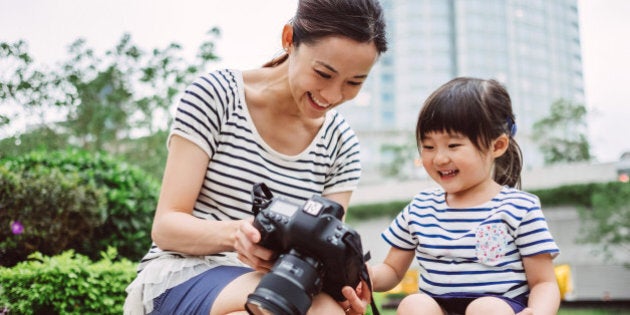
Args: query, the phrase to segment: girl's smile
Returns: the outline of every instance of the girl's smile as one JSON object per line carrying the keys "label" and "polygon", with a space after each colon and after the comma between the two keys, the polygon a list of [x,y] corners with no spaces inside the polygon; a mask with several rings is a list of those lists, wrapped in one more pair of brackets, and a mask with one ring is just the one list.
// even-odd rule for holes
{"label": "girl's smile", "polygon": [[422,162],[425,169],[429,174],[445,191],[450,206],[475,205],[480,197],[494,196],[500,187],[492,179],[493,156],[488,152],[479,151],[469,138],[458,133],[440,132],[429,132],[424,137],[420,145]]}

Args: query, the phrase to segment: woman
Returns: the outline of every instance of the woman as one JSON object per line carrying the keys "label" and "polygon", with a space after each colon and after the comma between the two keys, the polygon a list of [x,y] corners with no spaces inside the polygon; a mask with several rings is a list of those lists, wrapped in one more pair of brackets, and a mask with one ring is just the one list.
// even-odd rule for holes
{"label": "woman", "polygon": [[[300,0],[294,19],[283,28],[281,40],[284,53],[261,68],[241,72],[237,70],[218,70],[203,76],[190,85],[179,105],[168,141],[169,152],[152,231],[153,247],[140,263],[138,276],[129,287],[124,313],[185,314],[243,314],[247,295],[253,292],[261,278],[272,266],[277,254],[256,244],[261,234],[252,226],[251,199],[250,194],[253,184],[264,182],[277,195],[302,204],[315,193],[337,202],[347,209],[352,190],[356,188],[361,172],[358,140],[342,116],[334,108],[356,96],[380,54],[386,51],[385,26],[381,8],[377,0]],[[338,303],[324,293],[314,297],[308,314],[364,313],[366,301],[359,299],[352,288],[346,287],[343,294],[352,300]],[[360,286],[358,294],[365,299],[367,289]]]}

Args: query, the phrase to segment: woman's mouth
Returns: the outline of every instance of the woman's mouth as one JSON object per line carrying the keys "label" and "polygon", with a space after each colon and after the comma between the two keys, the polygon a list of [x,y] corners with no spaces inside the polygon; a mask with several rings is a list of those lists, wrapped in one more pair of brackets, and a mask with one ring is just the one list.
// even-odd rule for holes
{"label": "woman's mouth", "polygon": [[323,102],[315,97],[311,92],[307,92],[308,95],[313,104],[320,108],[325,109],[331,106],[331,104]]}

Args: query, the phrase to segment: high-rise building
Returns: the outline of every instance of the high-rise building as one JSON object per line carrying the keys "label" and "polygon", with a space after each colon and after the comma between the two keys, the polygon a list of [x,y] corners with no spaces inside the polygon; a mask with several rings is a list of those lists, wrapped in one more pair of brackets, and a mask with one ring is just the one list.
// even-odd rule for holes
{"label": "high-rise building", "polygon": [[[532,127],[535,122],[548,115],[551,104],[560,99],[584,103],[583,78],[577,0],[382,0],[388,28],[389,51],[382,55],[361,92],[355,100],[340,108],[360,137],[366,174],[376,174],[380,166],[393,162],[402,150],[386,150],[387,146],[401,147],[415,147],[414,129],[418,112],[427,96],[440,85],[457,76],[470,76],[496,79],[504,84],[511,95],[518,126],[517,140],[523,151],[525,168],[529,168],[543,165],[543,156],[531,139]],[[403,172],[413,171],[413,157],[404,159]]]}

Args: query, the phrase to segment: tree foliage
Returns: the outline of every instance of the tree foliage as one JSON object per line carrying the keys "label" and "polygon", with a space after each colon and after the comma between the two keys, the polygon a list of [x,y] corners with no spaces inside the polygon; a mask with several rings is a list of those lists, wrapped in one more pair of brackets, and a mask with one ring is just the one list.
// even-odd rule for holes
{"label": "tree foliage", "polygon": [[593,158],[590,152],[590,145],[586,133],[587,126],[586,122],[587,108],[582,104],[577,104],[564,99],[561,99],[554,102],[551,106],[549,115],[534,123],[533,128],[533,138],[538,144],[540,149],[543,153],[545,164],[549,165],[564,162],[572,162],[589,161]]}
{"label": "tree foliage", "polygon": [[[68,47],[68,58],[53,67],[37,64],[29,52],[26,42],[21,40],[13,43],[0,42],[0,64],[4,70],[0,76],[0,156],[15,155],[38,149],[62,149],[68,146],[76,146],[89,150],[106,150],[110,153],[128,155],[135,145],[129,139],[143,139],[148,135],[151,143],[155,142],[152,136],[158,134],[164,138],[169,125],[169,111],[185,86],[203,71],[208,63],[216,60],[214,40],[220,36],[220,30],[215,27],[207,32],[207,36],[199,47],[194,61],[185,60],[182,56],[182,46],[176,43],[170,43],[164,48],[155,48],[146,52],[134,43],[130,34],[124,34],[116,45],[101,54],[89,47],[84,39],[77,39]],[[17,128],[21,124],[27,128]],[[164,139],[160,139],[162,147]]]}
{"label": "tree foliage", "polygon": [[418,149],[415,143],[415,137],[407,138],[403,143],[387,143],[382,145],[380,149],[382,157],[384,156],[385,161],[381,162],[380,169],[381,174],[386,177],[391,177],[399,179],[408,179],[412,177],[415,166],[415,162],[418,158]]}

